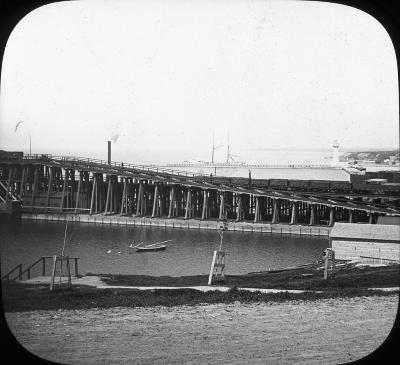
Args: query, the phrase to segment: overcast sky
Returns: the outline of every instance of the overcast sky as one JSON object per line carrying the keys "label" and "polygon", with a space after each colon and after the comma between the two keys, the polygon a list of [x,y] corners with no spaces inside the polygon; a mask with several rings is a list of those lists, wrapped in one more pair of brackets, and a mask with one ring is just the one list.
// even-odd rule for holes
{"label": "overcast sky", "polygon": [[113,149],[119,158],[132,161],[146,153],[155,154],[182,153],[181,160],[197,157],[209,157],[214,132],[216,144],[225,144],[229,130],[231,143],[236,151],[261,148],[330,148],[334,139],[338,138],[341,148],[368,147],[376,148],[397,147],[399,138],[397,69],[394,50],[389,36],[381,24],[368,14],[346,6],[325,3],[294,1],[157,1],[78,1],[52,4],[42,7],[27,15],[15,28],[6,47],[1,77],[0,114],[0,149],[29,150],[29,134],[34,152],[106,156],[106,140],[114,139]]}

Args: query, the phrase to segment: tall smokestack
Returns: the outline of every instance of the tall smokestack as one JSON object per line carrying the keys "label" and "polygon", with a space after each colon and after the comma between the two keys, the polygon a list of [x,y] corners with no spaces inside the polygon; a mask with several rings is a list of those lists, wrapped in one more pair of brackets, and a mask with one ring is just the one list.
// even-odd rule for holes
{"label": "tall smokestack", "polygon": [[111,141],[108,141],[108,164],[111,164]]}

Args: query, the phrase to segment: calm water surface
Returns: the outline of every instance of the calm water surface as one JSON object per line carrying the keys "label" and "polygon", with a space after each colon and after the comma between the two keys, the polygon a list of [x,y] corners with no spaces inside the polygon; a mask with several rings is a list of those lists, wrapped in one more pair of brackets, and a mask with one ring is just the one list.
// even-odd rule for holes
{"label": "calm water surface", "polygon": [[[138,274],[159,276],[164,275],[173,276],[203,274],[208,274],[212,258],[213,251],[219,247],[219,234],[215,231],[195,230],[147,227],[128,227],[75,223],[69,222],[65,254],[80,258],[79,270],[81,274],[91,273]],[[226,274],[240,274],[263,270],[270,267],[283,267],[311,262],[319,258],[328,244],[327,238],[234,232],[225,232],[223,248],[226,252]],[[23,220],[17,223],[0,226],[1,271],[2,275],[22,262],[24,269],[42,256],[49,256],[61,253],[63,242],[65,222],[46,222]],[[165,251],[142,253],[138,253],[129,248],[130,243],[144,241],[148,244],[171,239]]]}

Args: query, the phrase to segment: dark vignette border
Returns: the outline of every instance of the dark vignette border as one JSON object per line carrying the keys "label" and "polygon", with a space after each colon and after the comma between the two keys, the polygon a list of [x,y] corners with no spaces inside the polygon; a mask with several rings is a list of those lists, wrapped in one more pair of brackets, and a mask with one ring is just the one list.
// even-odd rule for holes
{"label": "dark vignette border", "polygon": [[[353,7],[368,13],[380,22],[386,30],[390,36],[395,49],[397,65],[398,83],[399,84],[400,75],[399,71],[400,65],[399,59],[400,55],[400,16],[396,6],[396,0],[319,0],[319,2],[324,2],[335,3]],[[3,56],[7,42],[12,31],[19,21],[30,12],[42,6],[53,3],[59,2],[62,0],[2,0],[0,6],[0,75],[1,73]],[[0,303],[0,317],[2,340],[2,350],[1,359],[7,359],[7,362],[16,363],[20,360],[24,362],[35,363],[50,363],[31,354],[20,345],[9,330],[4,316],[2,300]],[[380,347],[364,358],[352,363],[357,364],[376,363],[385,359],[387,363],[395,363],[395,359],[398,358],[398,347],[400,320],[400,315],[398,310],[393,329],[388,337]],[[304,1],[316,1],[314,0],[301,0]]]}

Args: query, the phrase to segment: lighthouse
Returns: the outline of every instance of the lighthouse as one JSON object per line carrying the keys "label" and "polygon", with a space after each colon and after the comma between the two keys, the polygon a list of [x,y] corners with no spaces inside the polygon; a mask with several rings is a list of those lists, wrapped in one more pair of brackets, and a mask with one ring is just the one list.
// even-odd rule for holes
{"label": "lighthouse", "polygon": [[334,140],[333,144],[333,148],[332,165],[339,165],[339,144],[337,140]]}

